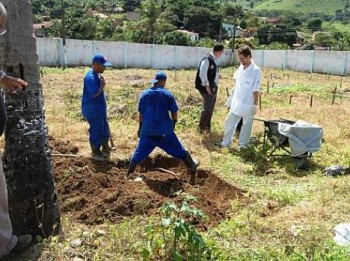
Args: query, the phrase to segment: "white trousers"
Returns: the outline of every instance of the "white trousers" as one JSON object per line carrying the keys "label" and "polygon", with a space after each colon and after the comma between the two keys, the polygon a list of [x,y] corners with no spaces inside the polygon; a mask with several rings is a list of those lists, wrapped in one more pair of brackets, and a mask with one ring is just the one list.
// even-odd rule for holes
{"label": "white trousers", "polygon": [[242,118],[243,118],[243,123],[239,137],[239,145],[240,147],[244,147],[248,145],[249,143],[252,130],[253,122],[253,116],[249,117],[242,117],[237,115],[231,112],[229,112],[225,119],[224,134],[223,141],[222,139],[221,145],[225,147],[230,147],[232,144],[234,134],[236,130],[238,124],[241,119]]}
{"label": "white trousers", "polygon": [[8,202],[7,187],[5,178],[3,168],[1,157],[1,153],[0,156],[0,258],[8,254],[15,246],[17,242],[17,237],[12,234],[12,226],[8,210]]}

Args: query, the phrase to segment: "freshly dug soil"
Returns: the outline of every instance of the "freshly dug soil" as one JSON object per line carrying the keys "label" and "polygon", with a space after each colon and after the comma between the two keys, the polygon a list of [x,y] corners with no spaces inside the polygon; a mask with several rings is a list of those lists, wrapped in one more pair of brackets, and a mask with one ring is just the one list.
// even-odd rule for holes
{"label": "freshly dug soil", "polygon": [[[53,157],[53,163],[57,190],[60,202],[61,211],[67,213],[80,222],[87,224],[98,224],[106,220],[113,222],[119,222],[126,217],[138,215],[151,215],[157,212],[160,206],[166,201],[182,202],[187,193],[199,199],[193,205],[202,210],[210,219],[205,221],[192,221],[203,229],[215,225],[223,219],[229,207],[231,200],[241,197],[244,191],[228,183],[209,171],[198,169],[196,175],[195,184],[191,185],[193,181],[188,173],[184,164],[179,160],[162,156],[146,159],[143,163],[127,181],[125,177],[128,162],[124,161],[114,162],[101,162],[76,155],[78,157]],[[79,152],[71,149],[64,150],[60,147],[66,146],[70,149],[70,144],[66,141],[62,142],[51,140],[52,150],[70,154]]]}

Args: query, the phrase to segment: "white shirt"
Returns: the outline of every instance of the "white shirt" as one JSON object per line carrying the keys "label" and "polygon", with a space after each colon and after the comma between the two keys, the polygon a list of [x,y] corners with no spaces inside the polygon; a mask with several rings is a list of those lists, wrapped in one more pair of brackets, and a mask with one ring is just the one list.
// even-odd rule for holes
{"label": "white shirt", "polygon": [[231,98],[230,105],[230,112],[231,112],[239,116],[246,117],[253,117],[255,108],[254,101],[254,97],[253,92],[259,92],[260,88],[261,76],[261,71],[259,67],[255,64],[253,60],[251,60],[251,63],[245,70],[242,63],[234,75],[235,82],[235,86],[234,91]]}
{"label": "white shirt", "polygon": [[[200,69],[199,76],[201,80],[202,84],[202,86],[209,86],[209,82],[207,76],[208,71],[209,67],[209,60],[207,59],[203,59],[200,65]],[[213,53],[209,54],[212,56],[215,63],[217,67],[216,76],[214,81],[217,85],[219,81],[219,67],[217,63],[217,60],[214,54]]]}

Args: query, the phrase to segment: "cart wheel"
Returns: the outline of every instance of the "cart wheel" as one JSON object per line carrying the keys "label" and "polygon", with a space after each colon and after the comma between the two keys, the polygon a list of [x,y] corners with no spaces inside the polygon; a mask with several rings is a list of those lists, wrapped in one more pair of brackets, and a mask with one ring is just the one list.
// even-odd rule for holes
{"label": "cart wheel", "polygon": [[293,160],[295,164],[297,169],[306,170],[308,167],[306,160],[306,157],[293,157]]}

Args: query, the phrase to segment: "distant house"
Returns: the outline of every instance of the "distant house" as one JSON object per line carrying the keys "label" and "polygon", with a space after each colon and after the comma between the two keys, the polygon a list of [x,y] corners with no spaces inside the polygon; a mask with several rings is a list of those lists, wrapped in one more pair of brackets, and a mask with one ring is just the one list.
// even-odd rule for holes
{"label": "distant house", "polygon": [[256,28],[249,27],[251,28],[248,28],[244,30],[243,35],[242,37],[247,38],[255,37],[253,36],[256,34],[257,30]]}
{"label": "distant house", "polygon": [[305,33],[299,32],[298,32],[297,33],[296,43],[301,45],[304,44],[305,40]]}
{"label": "distant house", "polygon": [[35,37],[47,37],[47,34],[46,29],[52,26],[52,22],[50,21],[44,21],[40,23],[34,23],[33,26],[33,30]]}
{"label": "distant house", "polygon": [[282,23],[282,18],[280,17],[273,17],[271,18],[267,18],[266,20],[266,24],[272,25],[276,25]]}
{"label": "distant house", "polygon": [[[223,29],[226,33],[229,38],[233,37],[233,33],[235,26],[231,24],[223,23],[222,22],[222,27]],[[244,30],[239,26],[236,27],[235,37],[241,37],[241,34],[242,36]]]}
{"label": "distant house", "polygon": [[186,35],[193,41],[198,41],[199,39],[199,33],[192,32],[185,30],[175,30],[175,31]]}
{"label": "distant house", "polygon": [[103,19],[109,18],[108,17],[108,16],[95,10],[89,10],[88,13],[89,16],[96,17]]}

